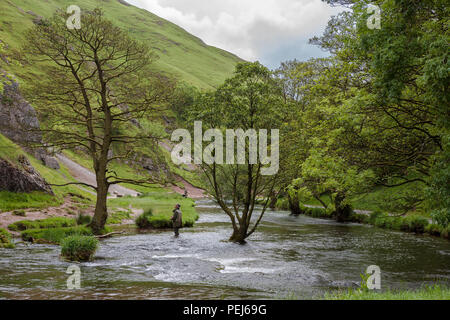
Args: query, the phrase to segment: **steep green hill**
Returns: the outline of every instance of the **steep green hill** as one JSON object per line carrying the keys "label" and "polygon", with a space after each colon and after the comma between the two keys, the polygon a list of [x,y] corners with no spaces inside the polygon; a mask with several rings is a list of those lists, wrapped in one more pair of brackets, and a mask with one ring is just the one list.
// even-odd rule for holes
{"label": "steep green hill", "polygon": [[[67,0],[0,0],[0,40],[8,46],[7,52],[12,56],[14,55],[13,49],[19,49],[23,41],[25,31],[33,25],[33,19],[50,16],[58,9],[65,9],[71,5],[77,5],[82,9],[90,10],[97,7],[103,8],[106,17],[112,21],[118,26],[129,32],[135,38],[149,45],[159,57],[154,66],[156,70],[173,75],[179,79],[201,88],[209,88],[219,85],[233,72],[235,64],[242,60],[236,56],[223,50],[206,45],[202,40],[190,34],[180,27],[145,10],[132,6],[121,0],[85,0],[81,1]],[[16,76],[21,80],[31,80],[30,72],[39,72],[35,70],[28,70],[0,61],[0,66]]]}

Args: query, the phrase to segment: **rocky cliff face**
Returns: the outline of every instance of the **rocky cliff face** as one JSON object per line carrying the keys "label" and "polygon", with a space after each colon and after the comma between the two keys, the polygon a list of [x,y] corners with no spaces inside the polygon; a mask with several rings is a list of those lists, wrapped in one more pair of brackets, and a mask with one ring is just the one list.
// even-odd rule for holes
{"label": "rocky cliff face", "polygon": [[[32,144],[42,144],[42,136],[38,130],[40,126],[36,112],[32,106],[24,99],[20,93],[18,83],[10,80],[5,83],[3,92],[0,96],[0,133],[4,135],[14,142],[25,147]],[[45,165],[54,169],[59,169],[59,165],[56,159],[49,154],[44,148],[38,148],[33,150],[27,149],[31,153]]]}
{"label": "rocky cliff face", "polygon": [[42,191],[53,195],[53,191],[46,181],[42,177],[31,165],[27,158],[21,154],[18,159],[18,165],[15,165],[6,160],[0,158],[0,190],[4,190],[14,192],[23,192]]}

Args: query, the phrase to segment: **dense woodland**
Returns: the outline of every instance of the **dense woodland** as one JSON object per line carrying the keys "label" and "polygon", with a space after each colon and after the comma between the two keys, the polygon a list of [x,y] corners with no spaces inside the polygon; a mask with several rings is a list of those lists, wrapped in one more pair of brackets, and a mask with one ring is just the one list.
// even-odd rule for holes
{"label": "dense woodland", "polygon": [[213,92],[183,91],[190,98],[183,99],[188,104],[173,106],[180,118],[189,125],[195,120],[203,120],[207,127],[234,128],[280,128],[282,133],[280,145],[280,169],[275,182],[269,189],[257,191],[254,187],[258,168],[236,168],[233,178],[245,190],[235,191],[229,181],[229,166],[222,170],[222,190],[214,190],[216,185],[212,183],[212,193],[219,198],[242,200],[246,213],[257,193],[261,192],[275,203],[277,197],[288,199],[291,213],[302,214],[301,203],[314,198],[340,221],[345,221],[352,212],[351,198],[380,189],[384,198],[379,202],[387,202],[386,210],[401,215],[416,211],[430,213],[434,221],[444,228],[448,226],[450,217],[449,127],[450,123],[449,93],[448,24],[449,9],[444,1],[375,1],[381,8],[381,29],[369,29],[366,22],[371,18],[364,1],[329,1],[335,4],[346,5],[348,9],[330,20],[324,34],[313,38],[309,42],[329,52],[329,57],[304,61],[288,61],[272,72],[258,63],[245,63],[238,66],[234,76]]}

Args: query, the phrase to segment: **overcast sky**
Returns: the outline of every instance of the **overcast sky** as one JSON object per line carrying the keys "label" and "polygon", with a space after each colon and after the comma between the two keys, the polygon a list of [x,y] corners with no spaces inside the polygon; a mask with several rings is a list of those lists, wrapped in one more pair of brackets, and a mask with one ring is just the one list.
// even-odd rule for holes
{"label": "overcast sky", "polygon": [[199,37],[208,44],[227,50],[249,61],[258,61],[271,68],[277,68],[282,61],[294,59],[305,60],[312,57],[322,57],[327,54],[318,48],[308,44],[308,39],[315,35],[321,35],[330,16],[337,14],[341,9],[330,7],[320,0],[126,0],[130,3],[147,10],[182,27],[189,32]]}

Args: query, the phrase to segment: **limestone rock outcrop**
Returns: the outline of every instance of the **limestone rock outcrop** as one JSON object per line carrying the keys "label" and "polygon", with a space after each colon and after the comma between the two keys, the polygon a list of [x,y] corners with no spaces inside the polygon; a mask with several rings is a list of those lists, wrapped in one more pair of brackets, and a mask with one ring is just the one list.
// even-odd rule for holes
{"label": "limestone rock outcrop", "polygon": [[33,167],[24,155],[20,155],[18,159],[18,164],[14,164],[7,160],[0,158],[0,190],[4,191],[28,193],[34,191],[42,191],[53,195],[53,192],[50,186]]}

